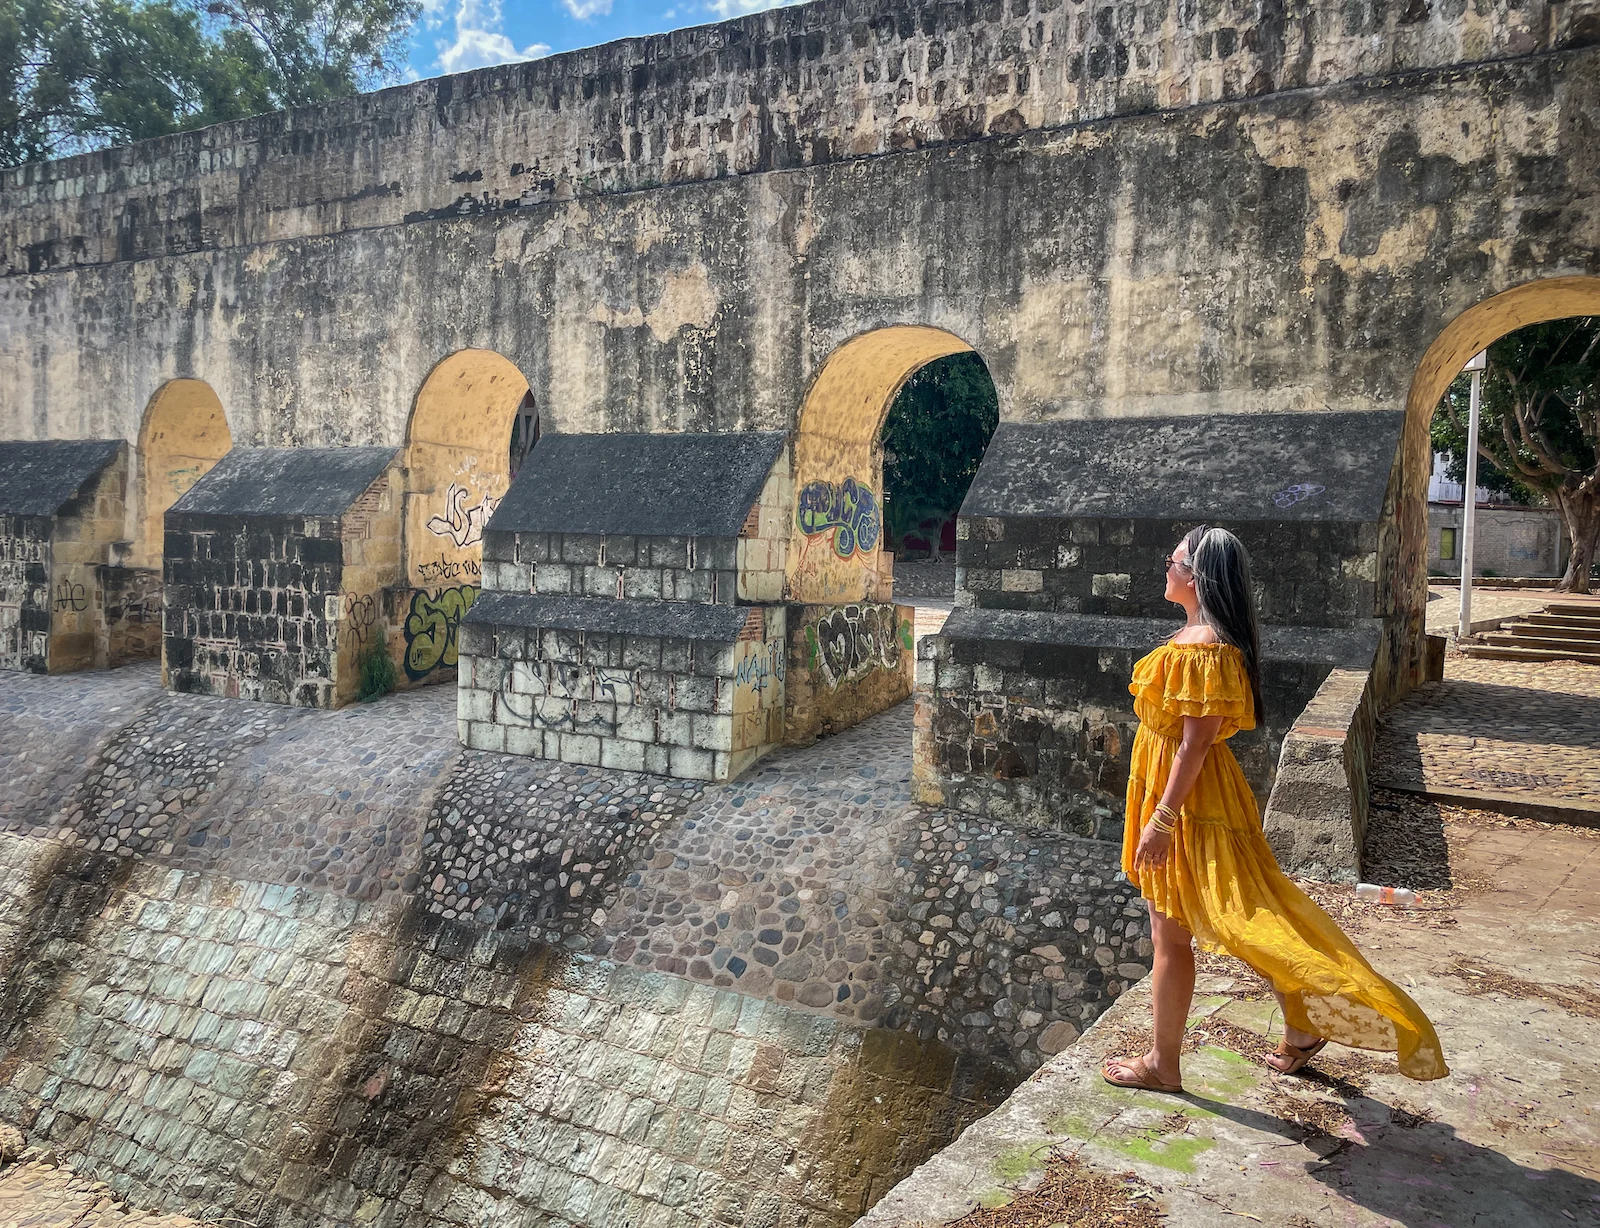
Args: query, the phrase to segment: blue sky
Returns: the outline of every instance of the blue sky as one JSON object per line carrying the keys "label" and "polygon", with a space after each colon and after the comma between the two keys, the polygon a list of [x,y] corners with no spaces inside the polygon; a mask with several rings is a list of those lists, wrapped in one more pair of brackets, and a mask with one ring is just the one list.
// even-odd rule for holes
{"label": "blue sky", "polygon": [[778,6],[787,0],[523,0],[424,0],[424,12],[413,34],[407,78],[428,77],[506,62],[528,59],[623,38],[711,22]]}

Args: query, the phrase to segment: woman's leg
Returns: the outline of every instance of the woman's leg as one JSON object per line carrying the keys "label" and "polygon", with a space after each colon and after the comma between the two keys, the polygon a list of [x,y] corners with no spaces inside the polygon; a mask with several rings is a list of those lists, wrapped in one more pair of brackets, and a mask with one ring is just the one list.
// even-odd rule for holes
{"label": "woman's leg", "polygon": [[1196,974],[1191,932],[1150,906],[1154,951],[1152,979],[1154,1025],[1154,1048],[1147,1059],[1163,1081],[1172,1084],[1180,1082],[1180,1049],[1191,1006]]}
{"label": "woman's leg", "polygon": [[[1274,989],[1274,994],[1284,1014],[1285,1039],[1289,1045],[1299,1049],[1307,1049],[1318,1043],[1321,1038],[1312,1033],[1304,1032],[1288,1024],[1284,995]],[[1286,1070],[1294,1063],[1294,1058],[1281,1054],[1271,1054],[1264,1060],[1275,1069]]]}
{"label": "woman's leg", "polygon": [[1171,1086],[1180,1085],[1180,1050],[1192,998],[1196,974],[1190,931],[1150,906],[1154,955],[1152,976],[1154,1045],[1150,1052],[1131,1061],[1112,1061],[1107,1064],[1108,1071],[1120,1079],[1136,1082],[1153,1074],[1158,1082]]}

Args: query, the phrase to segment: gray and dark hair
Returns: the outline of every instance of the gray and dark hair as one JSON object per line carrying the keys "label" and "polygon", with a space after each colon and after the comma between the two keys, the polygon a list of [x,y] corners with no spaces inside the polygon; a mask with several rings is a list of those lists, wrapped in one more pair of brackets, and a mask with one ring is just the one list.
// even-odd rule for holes
{"label": "gray and dark hair", "polygon": [[1252,587],[1250,557],[1242,542],[1228,530],[1200,525],[1184,537],[1188,568],[1194,578],[1202,619],[1215,630],[1221,640],[1242,652],[1250,682],[1256,724],[1261,725],[1264,719],[1261,686],[1261,660],[1259,627]]}

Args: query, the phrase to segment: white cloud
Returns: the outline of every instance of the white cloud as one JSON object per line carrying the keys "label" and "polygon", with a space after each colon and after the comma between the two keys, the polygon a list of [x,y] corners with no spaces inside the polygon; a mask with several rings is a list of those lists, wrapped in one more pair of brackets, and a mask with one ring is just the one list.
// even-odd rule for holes
{"label": "white cloud", "polygon": [[564,6],[573,17],[579,20],[588,20],[596,16],[608,15],[612,9],[613,0],[563,0]]}
{"label": "white cloud", "polygon": [[722,20],[732,19],[753,13],[800,2],[800,0],[707,0],[706,9]]}
{"label": "white cloud", "polygon": [[[537,42],[519,50],[503,30],[503,18],[500,0],[458,0],[453,16],[455,36],[453,41],[441,40],[437,43],[439,68],[446,73],[456,73],[497,64],[539,58],[550,53],[550,45]],[[432,28],[440,28],[444,23],[449,0],[424,0],[424,21]]]}

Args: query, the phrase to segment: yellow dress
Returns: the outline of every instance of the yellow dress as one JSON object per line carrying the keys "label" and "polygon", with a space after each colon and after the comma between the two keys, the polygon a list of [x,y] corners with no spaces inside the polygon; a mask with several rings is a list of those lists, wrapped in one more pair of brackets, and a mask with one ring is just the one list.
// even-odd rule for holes
{"label": "yellow dress", "polygon": [[[1418,1080],[1435,1079],[1448,1074],[1435,1030],[1421,1009],[1399,988],[1373,970],[1347,936],[1279,868],[1263,833],[1255,799],[1225,738],[1254,726],[1253,702],[1243,655],[1231,645],[1167,643],[1136,663],[1130,687],[1140,725],[1132,750],[1123,856],[1123,871],[1157,910],[1182,924],[1208,949],[1226,951],[1247,963],[1285,995],[1287,1021],[1294,1027],[1348,1046],[1397,1053],[1401,1073]],[[1142,874],[1134,868],[1134,855],[1144,826],[1161,797],[1181,739],[1184,716],[1222,716],[1221,726],[1182,813],[1165,866]]]}

